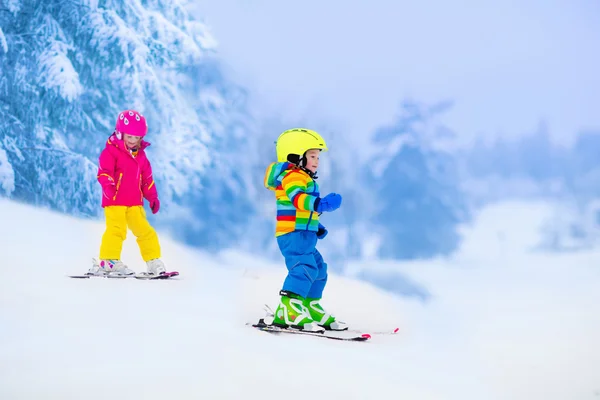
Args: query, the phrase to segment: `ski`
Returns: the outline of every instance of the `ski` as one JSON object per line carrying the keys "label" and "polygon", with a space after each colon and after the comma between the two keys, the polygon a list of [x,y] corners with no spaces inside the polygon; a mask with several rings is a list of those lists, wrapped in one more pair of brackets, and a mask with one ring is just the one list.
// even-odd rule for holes
{"label": "ski", "polygon": [[179,272],[175,271],[171,271],[169,272],[165,272],[158,275],[149,274],[145,272],[140,273],[135,275],[136,280],[137,279],[146,280],[159,280],[168,279],[172,277],[180,275],[179,274]]}
{"label": "ski", "polygon": [[134,275],[112,275],[108,274],[102,275],[87,274],[84,274],[80,275],[68,275],[69,278],[78,279],[100,278],[109,279],[130,279],[136,276]]}
{"label": "ski", "polygon": [[[389,330],[381,331],[369,331],[371,335],[394,335],[398,333],[400,329],[399,327],[395,327],[395,328]],[[264,309],[268,317],[274,317],[274,312],[272,308],[267,304],[265,304],[263,309]],[[363,331],[358,329],[347,329],[343,331],[345,332],[349,332],[359,334],[363,333]]]}
{"label": "ski", "polygon": [[[394,335],[398,333],[400,329],[397,327],[395,328],[390,330],[382,331],[370,331],[372,335]],[[347,332],[357,333],[361,333],[362,332],[361,330],[353,329],[348,329]]]}
{"label": "ski", "polygon": [[158,275],[152,275],[145,272],[140,273],[131,275],[113,275],[109,274],[99,275],[90,274],[74,275],[68,275],[68,277],[75,279],[103,278],[108,279],[131,279],[133,278],[141,280],[162,280],[171,278],[179,275],[179,272],[175,271],[171,271]]}
{"label": "ski", "polygon": [[[261,318],[257,324],[249,324],[256,329],[274,334],[285,334],[287,333],[292,334],[305,335],[333,340],[363,342],[370,339],[372,335],[365,333],[361,333],[357,336],[338,336],[334,334],[326,333],[334,331],[317,332],[305,331],[292,328],[285,328],[266,324]],[[343,333],[347,331],[339,331]]]}
{"label": "ski", "polygon": [[95,274],[88,272],[93,270],[96,271],[100,271],[101,270],[99,266],[97,258],[92,258],[92,262],[93,268],[87,272],[83,274],[79,275],[68,275],[68,277],[75,279],[103,278],[114,279],[124,279],[133,278],[141,280],[162,280],[171,278],[179,275],[179,271],[174,271],[164,272],[158,275],[149,274],[148,272],[143,272],[135,274],[127,275],[122,275],[115,272],[115,271],[104,274]]}

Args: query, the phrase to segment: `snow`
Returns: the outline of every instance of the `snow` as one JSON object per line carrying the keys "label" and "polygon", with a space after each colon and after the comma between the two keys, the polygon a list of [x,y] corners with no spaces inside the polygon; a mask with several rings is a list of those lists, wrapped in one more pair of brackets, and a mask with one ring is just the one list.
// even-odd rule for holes
{"label": "snow", "polygon": [[57,91],[61,97],[70,102],[74,101],[82,94],[83,90],[82,86],[79,80],[79,76],[67,54],[73,47],[59,41],[53,41],[50,45],[40,56],[39,60],[41,77],[40,78],[40,84],[45,88]]}
{"label": "snow", "polygon": [[0,146],[0,187],[4,193],[4,194],[9,195],[14,191],[15,187],[15,182],[14,171],[8,159],[6,151]]}
{"label": "snow", "polygon": [[[155,11],[147,11],[151,22],[150,28],[153,32],[153,36],[157,38],[160,42],[169,47],[174,47],[177,45],[181,45],[183,49],[180,55],[196,62],[202,57],[204,51],[204,47],[200,48],[191,36],[166,18],[161,12]],[[177,59],[171,60],[174,67],[181,63],[186,64]],[[200,35],[197,39],[201,39]]]}
{"label": "snow", "polygon": [[88,6],[90,9],[95,10],[98,8],[98,0],[86,0],[82,1],[82,4]]}
{"label": "snow", "polygon": [[1,27],[0,28],[0,47],[6,55],[7,52],[8,54],[8,46],[6,38]]}
{"label": "snow", "polygon": [[19,0],[5,0],[5,4],[7,7],[9,12],[10,12],[14,15],[15,15],[20,11],[21,7],[21,1]]}
{"label": "snow", "polygon": [[[344,343],[305,337],[278,337],[243,326],[261,316],[263,303],[274,305],[285,270],[253,254],[232,252],[210,255],[174,242],[161,232],[163,258],[169,267],[181,271],[181,277],[167,281],[105,280],[71,280],[65,275],[85,271],[98,248],[104,224],[74,218],[0,199],[2,261],[7,271],[0,284],[0,399],[166,399],[226,399],[255,398],[286,393],[285,399],[325,398],[372,399],[594,399],[600,390],[600,345],[599,252],[554,255],[528,251],[541,213],[533,213],[531,205],[508,204],[513,221],[512,230],[502,226],[506,234],[522,231],[522,246],[511,241],[509,250],[500,257],[496,248],[488,257],[482,246],[494,247],[491,234],[506,217],[506,207],[489,208],[468,233],[466,249],[451,260],[430,260],[399,263],[379,260],[351,265],[347,278],[330,274],[325,305],[353,326],[374,330],[401,327],[397,336],[376,336],[368,343]],[[427,300],[397,296],[352,278],[352,272],[366,269],[402,273],[432,294]],[[144,267],[131,232],[124,246],[124,260],[137,271]],[[326,240],[336,240],[336,233],[331,231]]]}

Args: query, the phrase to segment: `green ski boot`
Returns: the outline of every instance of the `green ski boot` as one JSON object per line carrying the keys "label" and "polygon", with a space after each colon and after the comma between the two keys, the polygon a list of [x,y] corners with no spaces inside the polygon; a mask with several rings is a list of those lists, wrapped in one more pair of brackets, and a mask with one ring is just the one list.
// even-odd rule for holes
{"label": "green ski boot", "polygon": [[294,293],[282,290],[280,291],[281,299],[274,316],[273,325],[274,325],[286,328],[290,327],[306,331],[317,332],[324,332],[325,329],[317,325],[310,316],[309,310],[304,306],[302,297]]}
{"label": "green ski boot", "polygon": [[319,303],[321,299],[311,298],[306,298],[304,301],[304,305],[309,311],[311,318],[320,326],[321,326],[327,330],[340,331],[347,330],[348,326],[343,322],[339,321],[332,315],[326,311],[324,309]]}

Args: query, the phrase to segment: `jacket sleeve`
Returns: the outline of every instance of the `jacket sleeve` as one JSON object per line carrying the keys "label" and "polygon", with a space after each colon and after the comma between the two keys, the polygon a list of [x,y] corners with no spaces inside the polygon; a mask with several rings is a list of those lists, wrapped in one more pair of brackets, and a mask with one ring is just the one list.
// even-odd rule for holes
{"label": "jacket sleeve", "polygon": [[[116,187],[116,183],[114,177],[116,160],[109,150],[105,148],[101,153],[99,157],[98,169],[97,176],[98,181],[102,187],[104,196],[110,197],[114,195],[114,189],[112,190],[112,194],[109,189],[111,186]],[[108,193],[111,193],[109,196]]]}
{"label": "jacket sleeve", "polygon": [[158,195],[155,183],[153,178],[153,174],[151,165],[148,159],[141,171],[141,181],[142,179],[141,186],[143,195],[146,200],[151,201],[158,198]]}
{"label": "jacket sleeve", "polygon": [[302,174],[295,172],[291,172],[284,177],[282,181],[282,186],[286,194],[294,206],[295,207],[300,210],[311,211],[316,211],[317,208],[320,201],[320,198],[310,195],[306,193],[308,180],[309,178]]}

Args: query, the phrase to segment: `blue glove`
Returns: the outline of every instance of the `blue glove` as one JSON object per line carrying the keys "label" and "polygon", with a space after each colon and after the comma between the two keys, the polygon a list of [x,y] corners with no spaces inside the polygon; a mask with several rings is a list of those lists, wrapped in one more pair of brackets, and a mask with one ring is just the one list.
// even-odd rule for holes
{"label": "blue glove", "polygon": [[330,212],[335,210],[339,208],[341,204],[342,199],[341,195],[335,193],[331,193],[322,198],[321,198],[315,210],[320,213],[325,212]]}
{"label": "blue glove", "polygon": [[317,234],[317,238],[320,239],[326,238],[328,231],[320,222],[319,224]]}

